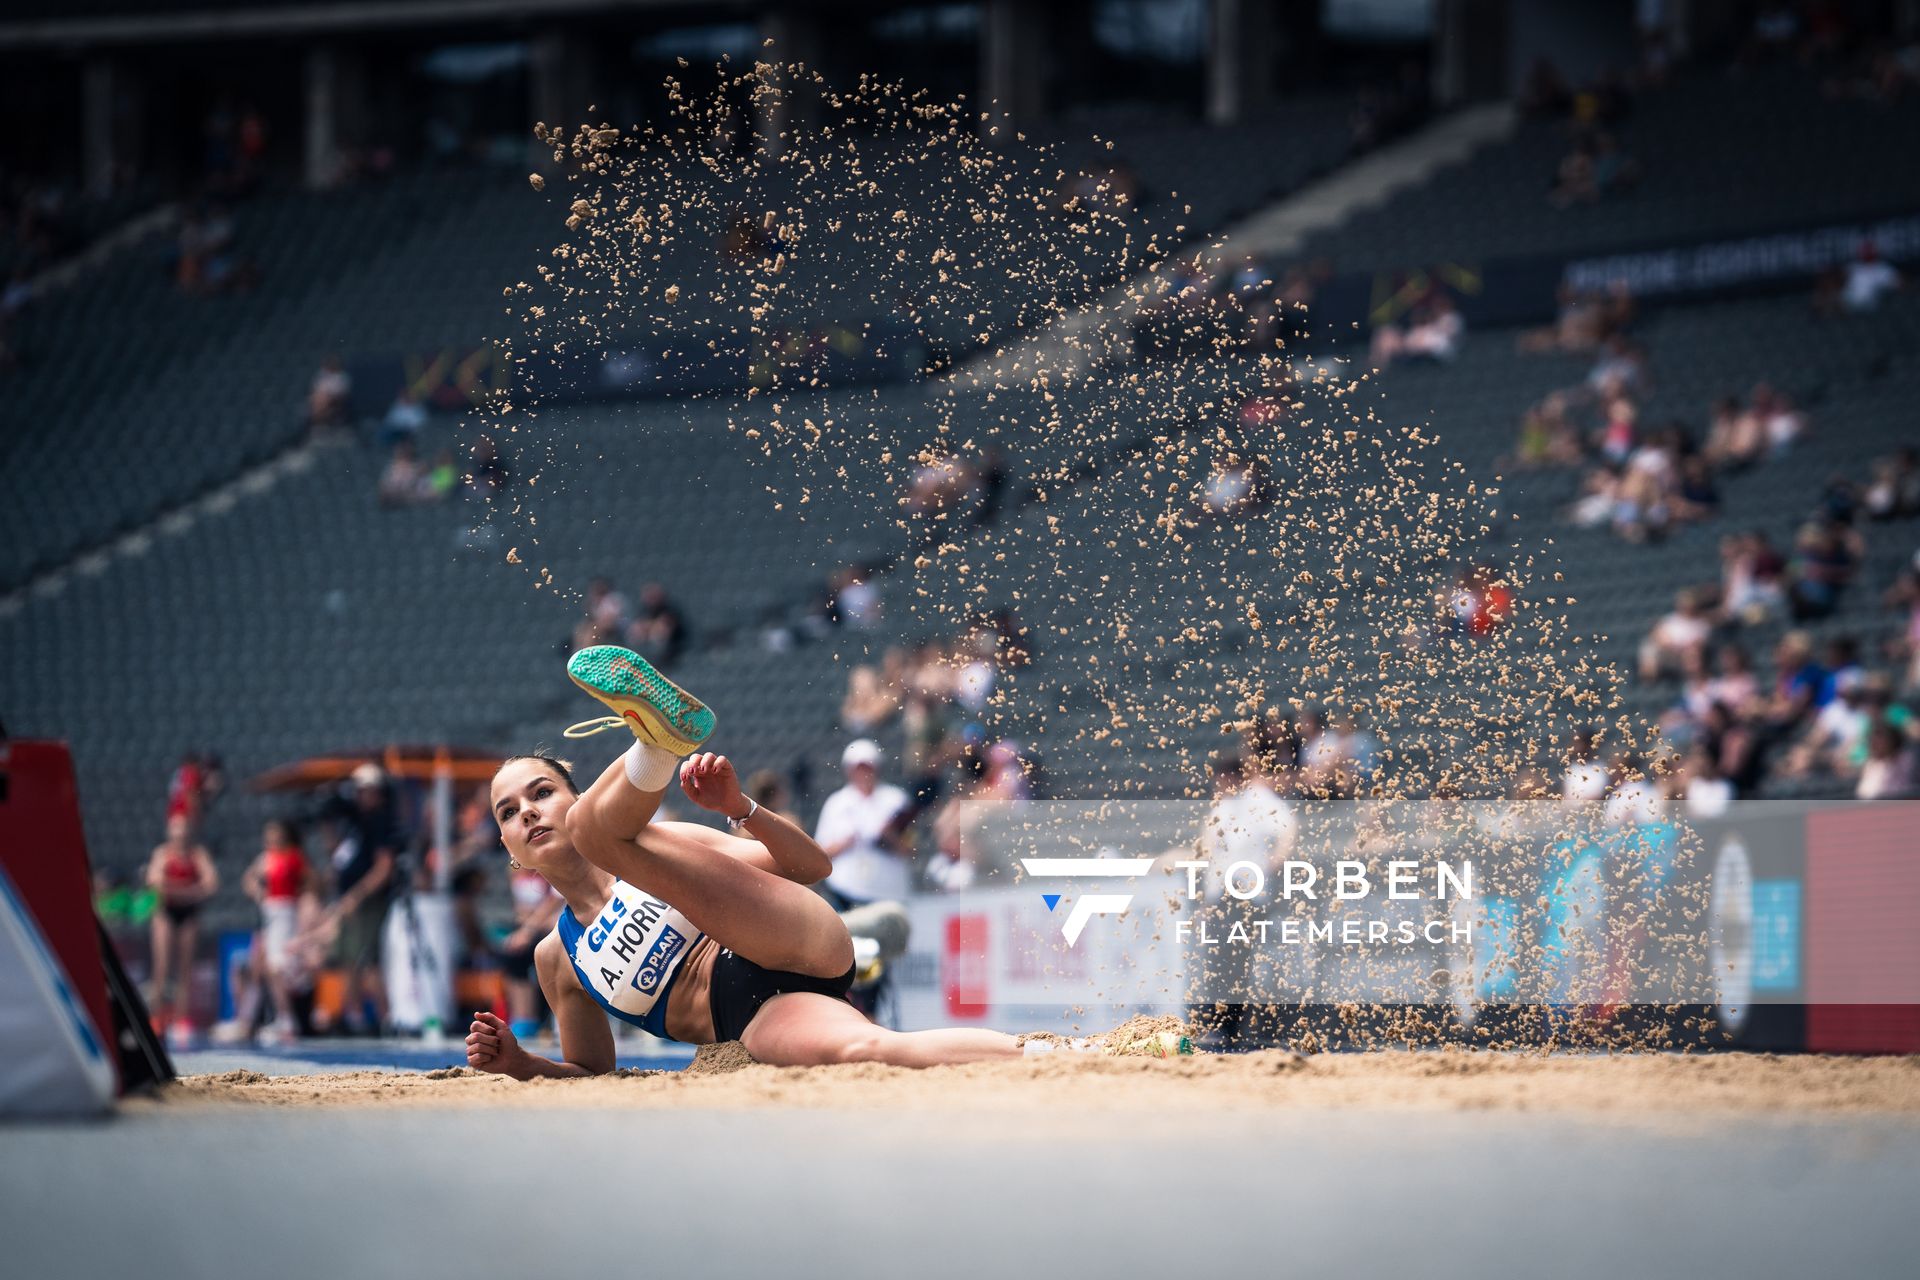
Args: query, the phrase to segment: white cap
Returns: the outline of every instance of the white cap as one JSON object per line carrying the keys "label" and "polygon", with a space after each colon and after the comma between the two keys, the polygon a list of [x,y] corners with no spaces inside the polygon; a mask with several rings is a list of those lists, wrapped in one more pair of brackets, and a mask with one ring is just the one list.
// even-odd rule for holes
{"label": "white cap", "polygon": [[354,785],[361,788],[378,788],[385,782],[385,774],[378,764],[368,762],[355,767],[350,776]]}
{"label": "white cap", "polygon": [[882,755],[879,745],[871,739],[863,738],[854,740],[844,749],[841,759],[842,770],[849,770],[859,765],[878,767],[881,761]]}

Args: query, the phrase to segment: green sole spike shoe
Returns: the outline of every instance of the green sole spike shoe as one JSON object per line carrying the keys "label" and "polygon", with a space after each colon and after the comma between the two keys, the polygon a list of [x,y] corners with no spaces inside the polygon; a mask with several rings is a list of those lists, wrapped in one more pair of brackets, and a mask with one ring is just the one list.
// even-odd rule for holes
{"label": "green sole spike shoe", "polygon": [[567,672],[573,682],[615,712],[617,717],[575,725],[566,731],[568,737],[579,737],[623,723],[640,740],[682,757],[698,749],[712,734],[716,721],[711,709],[662,675],[640,655],[618,646],[594,646],[577,651],[568,661]]}

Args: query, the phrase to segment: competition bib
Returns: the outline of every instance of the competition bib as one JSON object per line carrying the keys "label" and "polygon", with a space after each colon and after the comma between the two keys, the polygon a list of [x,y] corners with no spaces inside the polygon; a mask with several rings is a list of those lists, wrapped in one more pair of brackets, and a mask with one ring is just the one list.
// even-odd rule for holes
{"label": "competition bib", "polygon": [[611,900],[591,923],[583,926],[568,909],[561,913],[560,930],[572,964],[585,989],[610,1013],[659,1035],[664,1035],[665,997],[678,968],[702,934],[675,908],[625,882],[616,879]]}

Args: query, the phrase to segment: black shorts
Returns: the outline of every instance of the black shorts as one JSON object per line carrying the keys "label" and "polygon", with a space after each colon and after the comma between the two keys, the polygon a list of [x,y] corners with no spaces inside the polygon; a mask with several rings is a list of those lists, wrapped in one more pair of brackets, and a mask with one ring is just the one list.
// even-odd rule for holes
{"label": "black shorts", "polygon": [[168,920],[176,927],[184,926],[197,920],[203,904],[199,902],[162,902],[161,907]]}
{"label": "black shorts", "polygon": [[836,978],[822,978],[786,971],[768,970],[721,947],[716,954],[710,977],[710,1008],[717,1041],[738,1040],[761,1007],[775,996],[795,992],[812,992],[843,1000],[853,984],[854,966]]}

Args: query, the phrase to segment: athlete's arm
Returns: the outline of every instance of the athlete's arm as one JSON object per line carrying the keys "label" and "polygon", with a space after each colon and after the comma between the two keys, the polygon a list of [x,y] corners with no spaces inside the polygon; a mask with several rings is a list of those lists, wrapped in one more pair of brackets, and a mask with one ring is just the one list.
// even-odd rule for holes
{"label": "athlete's arm", "polygon": [[479,1071],[505,1075],[517,1080],[584,1077],[612,1072],[616,1058],[614,1039],[605,1014],[581,986],[568,963],[557,935],[550,934],[535,949],[536,968],[543,992],[555,1018],[563,1060],[558,1062],[525,1051],[506,1022],[489,1012],[476,1012],[466,1041],[469,1066]]}
{"label": "athlete's arm", "polygon": [[242,889],[249,898],[257,902],[264,900],[264,865],[266,854],[260,854],[249,866],[242,876]]}
{"label": "athlete's arm", "polygon": [[197,875],[195,888],[201,901],[211,897],[219,887],[219,875],[210,855],[204,847],[195,846],[193,858]]}
{"label": "athlete's arm", "polygon": [[726,757],[702,752],[683,762],[680,773],[683,790],[695,804],[733,820],[747,818],[740,828],[751,840],[723,834],[697,824],[673,823],[656,824],[691,836],[714,849],[801,884],[814,884],[831,874],[832,861],[818,843],[795,823],[762,807],[752,806],[742,793],[734,767]]}

